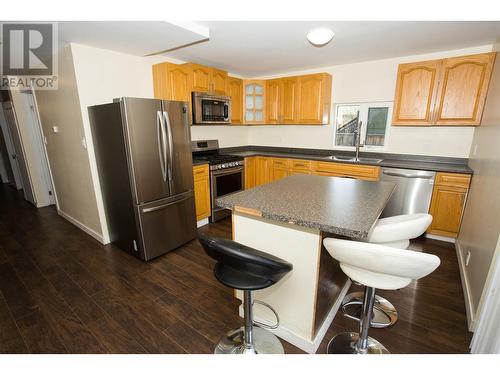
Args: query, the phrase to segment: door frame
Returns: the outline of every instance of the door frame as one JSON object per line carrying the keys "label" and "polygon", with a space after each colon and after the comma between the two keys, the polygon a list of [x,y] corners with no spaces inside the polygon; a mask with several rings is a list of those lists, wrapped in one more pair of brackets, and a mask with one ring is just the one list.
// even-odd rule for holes
{"label": "door frame", "polygon": [[496,248],[490,267],[478,310],[479,315],[471,343],[471,353],[480,354],[500,354],[500,313],[499,315],[500,307],[500,236],[499,236]]}
{"label": "door frame", "polygon": [[14,145],[10,128],[7,122],[7,118],[2,104],[0,107],[0,114],[2,125],[2,129],[4,136],[5,141],[9,154],[9,162],[10,162],[14,177],[14,187],[18,190],[23,189],[23,184],[20,170],[17,157],[13,157],[16,155],[16,151]]}

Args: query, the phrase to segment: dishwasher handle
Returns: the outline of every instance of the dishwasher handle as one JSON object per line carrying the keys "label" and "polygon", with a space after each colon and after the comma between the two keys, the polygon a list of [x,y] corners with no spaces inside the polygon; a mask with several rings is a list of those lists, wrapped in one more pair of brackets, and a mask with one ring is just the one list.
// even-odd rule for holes
{"label": "dishwasher handle", "polygon": [[429,179],[433,179],[435,175],[431,174],[418,174],[404,173],[391,171],[387,170],[383,170],[382,173],[386,175],[391,176],[407,178],[414,178]]}

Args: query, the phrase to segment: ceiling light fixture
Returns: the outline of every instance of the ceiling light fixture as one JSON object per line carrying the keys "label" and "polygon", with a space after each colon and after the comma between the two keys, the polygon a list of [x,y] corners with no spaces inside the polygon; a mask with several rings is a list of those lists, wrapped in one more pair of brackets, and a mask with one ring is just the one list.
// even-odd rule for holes
{"label": "ceiling light fixture", "polygon": [[307,33],[307,38],[309,42],[313,45],[317,47],[322,47],[329,43],[333,38],[335,34],[331,29],[325,28],[315,28]]}

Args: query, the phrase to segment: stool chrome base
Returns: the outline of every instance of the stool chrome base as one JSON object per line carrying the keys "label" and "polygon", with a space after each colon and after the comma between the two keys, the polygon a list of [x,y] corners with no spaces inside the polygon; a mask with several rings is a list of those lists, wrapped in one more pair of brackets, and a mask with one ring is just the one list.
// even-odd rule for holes
{"label": "stool chrome base", "polygon": [[253,325],[253,334],[254,346],[253,348],[245,345],[244,338],[244,327],[241,327],[235,330],[228,332],[219,342],[214,351],[215,354],[284,354],[284,349],[279,339],[273,334],[262,328]]}
{"label": "stool chrome base", "polygon": [[[371,328],[385,328],[393,325],[396,323],[398,316],[396,309],[388,300],[376,294],[373,309],[373,315],[371,323]],[[345,296],[341,308],[344,315],[349,318],[358,321],[360,320],[363,302],[364,294],[363,292],[354,292]]]}
{"label": "stool chrome base", "polygon": [[366,351],[362,352],[357,349],[357,344],[359,336],[358,333],[352,332],[345,332],[340,334],[339,334],[332,338],[329,343],[327,349],[327,354],[388,354],[390,353],[381,343],[374,339],[368,336],[368,343]]}

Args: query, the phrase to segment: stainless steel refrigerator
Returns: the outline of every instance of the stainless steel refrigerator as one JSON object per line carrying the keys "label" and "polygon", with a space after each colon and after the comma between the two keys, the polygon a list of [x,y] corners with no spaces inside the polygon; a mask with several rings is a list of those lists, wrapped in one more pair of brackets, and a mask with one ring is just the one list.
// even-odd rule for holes
{"label": "stainless steel refrigerator", "polygon": [[88,107],[95,153],[109,232],[111,241],[119,247],[146,261],[161,255],[182,245],[196,237],[196,227],[192,170],[192,156],[190,146],[190,131],[188,123],[188,103],[184,102],[137,98],[119,98],[112,103]]}

